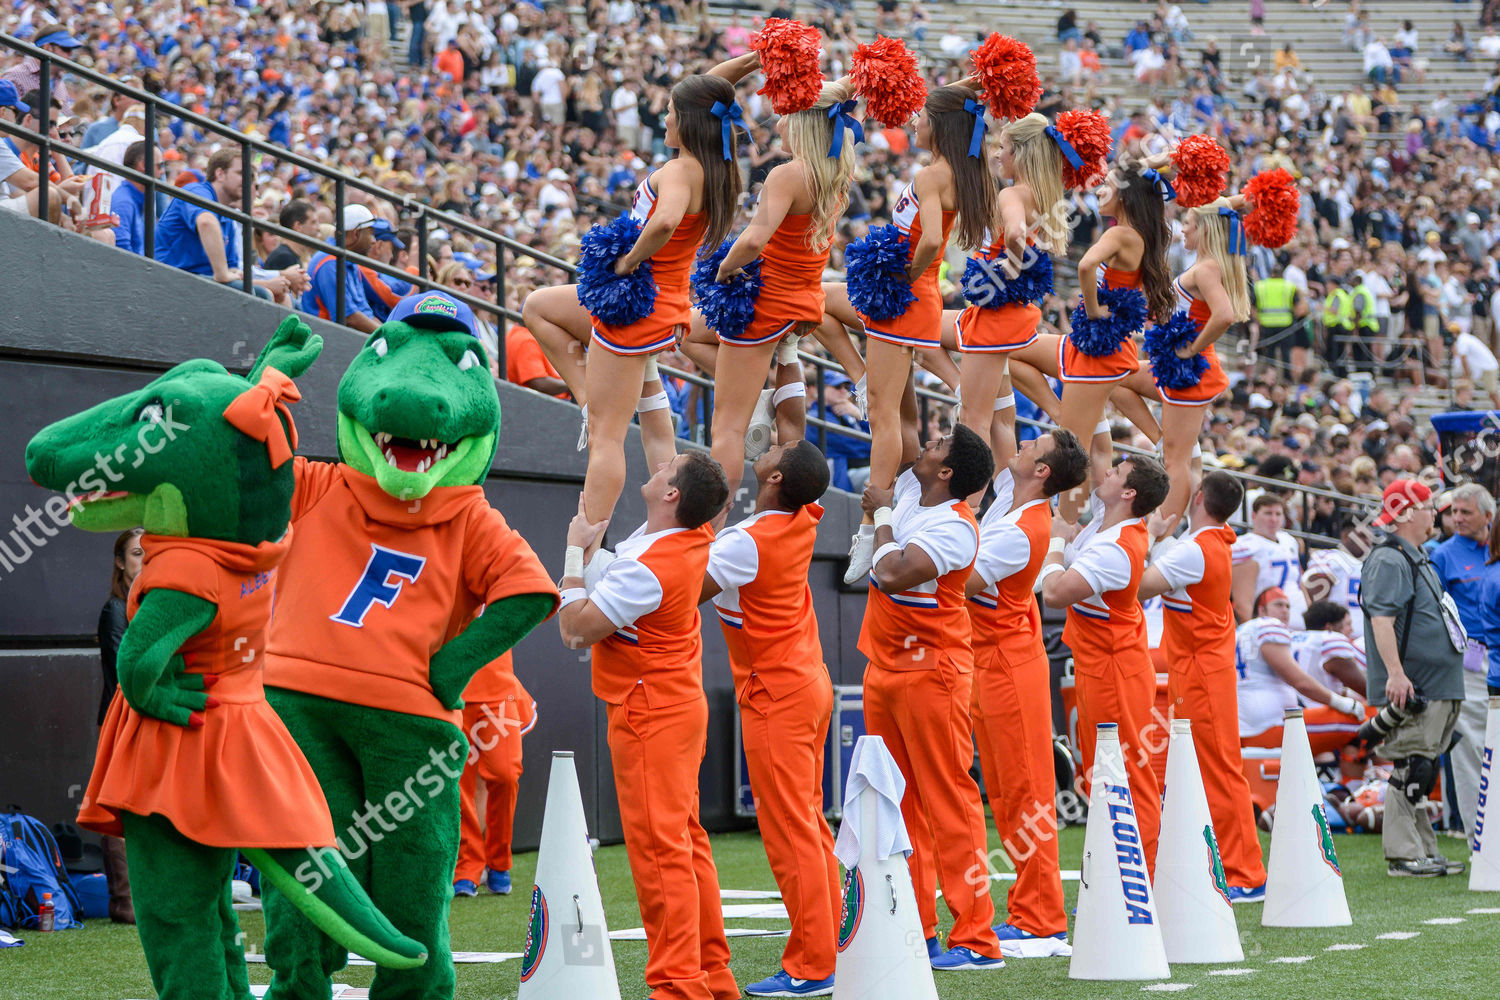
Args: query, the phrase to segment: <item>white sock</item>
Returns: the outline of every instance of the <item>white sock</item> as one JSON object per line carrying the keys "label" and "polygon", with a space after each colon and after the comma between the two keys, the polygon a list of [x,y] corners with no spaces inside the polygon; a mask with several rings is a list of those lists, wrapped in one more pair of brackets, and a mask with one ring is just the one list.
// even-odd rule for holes
{"label": "white sock", "polygon": [[1016,407],[1016,400],[1013,392],[1004,396],[996,398],[993,408],[994,411],[999,411],[1005,409]]}
{"label": "white sock", "polygon": [[794,330],[783,337],[778,346],[776,354],[777,365],[793,365],[799,362],[798,354],[800,347],[800,338]]}
{"label": "white sock", "polygon": [[874,523],[868,524],[861,523],[858,527],[859,534],[863,536],[873,536],[875,528]]}
{"label": "white sock", "polygon": [[642,382],[645,383],[659,378],[659,371],[658,364],[655,354],[648,357],[643,371]]}
{"label": "white sock", "polygon": [[777,387],[772,396],[772,404],[773,408],[777,407],[786,400],[794,398],[805,398],[805,385],[799,381]]}
{"label": "white sock", "polygon": [[1201,444],[1195,444],[1192,451],[1191,456],[1193,458],[1201,459],[1203,455]]}
{"label": "white sock", "polygon": [[1109,420],[1100,420],[1094,429],[1094,436],[1102,435],[1109,435],[1111,432],[1111,426]]}
{"label": "white sock", "polygon": [[664,390],[650,396],[642,397],[639,401],[637,407],[637,413],[644,413],[656,410],[669,408],[670,404],[668,394]]}

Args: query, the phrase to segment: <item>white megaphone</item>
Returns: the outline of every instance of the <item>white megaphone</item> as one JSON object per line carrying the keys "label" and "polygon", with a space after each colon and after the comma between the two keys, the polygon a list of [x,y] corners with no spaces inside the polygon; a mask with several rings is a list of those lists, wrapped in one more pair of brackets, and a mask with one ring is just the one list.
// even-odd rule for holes
{"label": "white megaphone", "polygon": [[1332,927],[1352,924],[1333,838],[1327,820],[1321,787],[1318,780],[1301,707],[1285,712],[1282,752],[1262,921],[1263,926],[1290,927]]}
{"label": "white megaphone", "polygon": [[554,751],[517,1000],[619,1000],[619,990],[572,751]]}

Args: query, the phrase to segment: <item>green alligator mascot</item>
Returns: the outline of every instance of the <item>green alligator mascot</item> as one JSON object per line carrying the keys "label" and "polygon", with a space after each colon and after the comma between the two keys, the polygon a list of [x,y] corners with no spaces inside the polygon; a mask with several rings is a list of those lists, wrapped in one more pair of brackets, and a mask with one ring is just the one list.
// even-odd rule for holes
{"label": "green alligator mascot", "polygon": [[[352,871],[399,930],[421,942],[431,957],[421,969],[378,968],[370,993],[377,1000],[449,1000],[455,987],[447,920],[459,840],[459,779],[469,748],[461,723],[462,692],[472,676],[555,612],[559,593],[533,551],[486,499],[481,486],[493,462],[500,424],[499,397],[469,308],[441,293],[420,293],[401,300],[352,361],[337,387],[338,464],[296,460],[291,518],[296,537],[278,575],[265,678],[268,699],[313,767],[334,817],[341,849]],[[267,960],[273,972],[270,1000],[327,1000],[331,977],[347,960],[345,945],[320,930],[274,889],[266,893]],[[308,327],[284,324],[258,361],[300,375]]]}
{"label": "green alligator mascot", "polygon": [[[43,429],[26,447],[27,472],[38,485],[67,493],[76,527],[111,532],[144,524],[144,565],[128,599],[129,622],[118,656],[119,689],[108,711],[78,823],[97,832],[125,837],[139,933],[155,989],[162,1000],[250,1000],[245,959],[230,895],[238,848],[311,924],[387,969],[421,968],[428,948],[397,931],[371,903],[336,851],[333,822],[313,770],[266,699],[262,685],[266,634],[278,569],[289,552],[295,429],[286,405],[299,397],[290,377],[266,367],[247,380],[206,359],[182,363],[146,386]],[[306,363],[321,350],[321,339],[305,338],[286,360]]]}

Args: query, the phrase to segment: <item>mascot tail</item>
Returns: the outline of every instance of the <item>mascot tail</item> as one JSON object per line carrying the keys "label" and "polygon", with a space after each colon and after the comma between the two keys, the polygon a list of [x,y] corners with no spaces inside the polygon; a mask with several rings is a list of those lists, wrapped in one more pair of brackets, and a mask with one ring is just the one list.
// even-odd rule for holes
{"label": "mascot tail", "polygon": [[[384,967],[395,969],[409,969],[423,966],[428,956],[423,944],[402,934],[375,906],[349,871],[342,857],[335,848],[309,848],[305,849],[246,849],[242,851],[264,876],[316,926],[342,947]],[[311,886],[292,872],[316,872]]]}

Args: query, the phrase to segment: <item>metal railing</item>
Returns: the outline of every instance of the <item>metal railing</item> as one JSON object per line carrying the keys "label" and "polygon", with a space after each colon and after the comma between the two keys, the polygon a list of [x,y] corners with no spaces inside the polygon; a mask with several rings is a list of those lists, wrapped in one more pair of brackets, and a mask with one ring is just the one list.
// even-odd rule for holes
{"label": "metal railing", "polygon": [[[155,257],[156,196],[159,191],[237,223],[240,228],[243,291],[253,293],[254,236],[264,232],[327,254],[336,261],[338,292],[330,318],[341,323],[347,315],[344,280],[351,265],[410,282],[421,289],[440,289],[483,314],[521,321],[520,313],[505,306],[506,259],[526,256],[572,280],[575,265],[489,230],[478,223],[334,169],[292,151],[240,133],[229,126],[5,34],[0,34],[0,48],[37,60],[40,66],[39,107],[32,109],[40,127],[37,132],[0,119],[0,137],[7,134],[38,147],[38,215],[47,219],[52,185],[49,174],[53,151],[141,186],[147,195],[143,202],[145,258]],[[124,167],[50,136],[52,121],[52,71],[57,65],[74,76],[141,103],[145,114],[145,157],[142,172]],[[155,175],[160,159],[157,138],[164,115],[213,133],[239,149],[242,172],[241,207],[234,208],[159,180]],[[330,243],[252,216],[256,155],[269,157],[331,182],[334,187],[334,237]],[[344,248],[343,212],[351,191],[391,203],[406,226],[417,231],[417,275]],[[495,246],[497,290],[494,302],[438,285],[426,272],[430,234],[436,227],[459,232]],[[826,372],[846,373],[840,364],[818,354],[798,352],[803,363],[814,367],[817,396],[806,419],[825,455],[830,432],[869,442],[868,432],[828,420],[821,395]],[[1231,470],[1242,483],[1302,494],[1305,525],[1314,498],[1331,498],[1345,508],[1373,507],[1374,503],[1298,484],[1265,479]],[[701,444],[712,443],[713,380],[697,372],[689,372],[663,365],[660,370],[696,390],[703,412]],[[919,386],[919,436],[925,438],[929,406],[957,404],[956,397]],[[505,335],[499,329],[497,363],[502,374],[505,369]],[[1044,430],[1051,424],[1018,417],[1018,424]],[[1328,544],[1328,539],[1293,530],[1293,534],[1316,543]],[[1116,449],[1126,453],[1151,454],[1116,443]]]}

